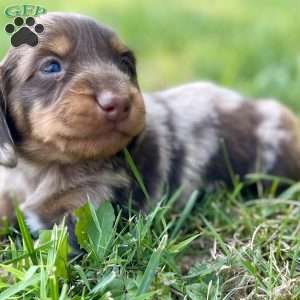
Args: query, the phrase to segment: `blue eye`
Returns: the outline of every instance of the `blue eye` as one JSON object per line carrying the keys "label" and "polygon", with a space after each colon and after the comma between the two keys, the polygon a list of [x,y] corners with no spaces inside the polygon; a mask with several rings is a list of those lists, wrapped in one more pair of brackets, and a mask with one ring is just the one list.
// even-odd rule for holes
{"label": "blue eye", "polygon": [[62,67],[59,61],[53,59],[43,64],[42,68],[41,66],[41,71],[44,73],[49,74],[58,73],[62,71]]}

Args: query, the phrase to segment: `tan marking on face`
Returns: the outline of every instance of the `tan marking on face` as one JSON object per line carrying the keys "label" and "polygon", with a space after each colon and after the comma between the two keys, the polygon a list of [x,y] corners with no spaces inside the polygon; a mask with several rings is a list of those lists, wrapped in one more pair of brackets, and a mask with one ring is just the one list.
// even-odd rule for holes
{"label": "tan marking on face", "polygon": [[85,80],[79,80],[77,83],[70,88],[70,92],[74,94],[81,95],[94,95],[94,93],[89,83]]}
{"label": "tan marking on face", "polygon": [[[31,142],[27,142],[26,148],[31,150],[36,149],[35,154],[38,154],[38,144],[43,148],[52,148],[59,159],[63,158],[72,161],[80,159],[99,158],[107,158],[112,156],[128,145],[131,139],[143,130],[145,122],[145,109],[142,96],[135,86],[130,88],[128,96],[131,100],[131,110],[128,119],[118,123],[114,123],[107,120],[105,116],[88,87],[82,83],[70,89],[62,99],[46,108],[37,102],[30,113],[30,121],[32,130],[31,137]],[[53,157],[53,152],[50,157]]]}
{"label": "tan marking on face", "polygon": [[59,56],[64,57],[68,55],[72,48],[72,42],[66,36],[62,35],[54,38],[48,43],[47,48],[51,51],[55,53]]}

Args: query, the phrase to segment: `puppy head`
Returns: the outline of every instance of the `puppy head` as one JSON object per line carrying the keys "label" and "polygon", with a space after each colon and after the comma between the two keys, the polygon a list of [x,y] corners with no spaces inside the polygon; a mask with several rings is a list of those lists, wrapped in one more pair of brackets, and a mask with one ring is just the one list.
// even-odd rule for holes
{"label": "puppy head", "polygon": [[[145,121],[145,109],[143,99],[138,86],[134,55],[118,38],[113,31],[89,18],[78,15],[68,14],[50,13],[38,18],[38,22],[44,25],[45,31],[40,35],[38,45],[34,47],[23,45],[17,48],[10,49],[0,67],[1,75],[2,98],[6,108],[0,116],[0,149],[9,149],[11,165],[13,162],[14,154],[9,132],[6,125],[6,121],[18,150],[23,155],[34,160],[45,161],[73,162],[84,159],[95,159],[111,157],[123,148],[137,135],[142,131]],[[0,153],[0,163],[4,164],[5,160]]]}

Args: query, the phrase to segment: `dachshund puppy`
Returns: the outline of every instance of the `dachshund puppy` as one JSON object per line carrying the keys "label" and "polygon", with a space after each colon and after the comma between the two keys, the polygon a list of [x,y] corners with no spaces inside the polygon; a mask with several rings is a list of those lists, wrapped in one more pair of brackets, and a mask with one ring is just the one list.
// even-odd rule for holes
{"label": "dachshund puppy", "polygon": [[1,65],[1,91],[2,109],[0,117],[0,164],[16,168],[1,168],[1,188],[2,202],[14,196],[22,202],[21,207],[32,230],[50,227],[89,199],[97,205],[104,200],[110,200],[124,205],[131,195],[137,208],[145,208],[145,198],[123,156],[122,150],[127,147],[143,177],[145,185],[152,199],[159,199],[166,186],[170,193],[183,186],[182,204],[195,189],[215,186],[218,182],[231,183],[232,173],[238,174],[242,180],[250,172],[261,172],[300,180],[300,134],[298,121],[289,110],[273,100],[266,99],[256,102],[244,100],[240,94],[207,82],[194,83],[151,94],[142,94],[138,85],[134,55],[119,39],[112,30],[86,17],[72,14],[49,13],[38,19],[45,29],[39,38],[39,44],[35,47],[24,45],[10,50]]}

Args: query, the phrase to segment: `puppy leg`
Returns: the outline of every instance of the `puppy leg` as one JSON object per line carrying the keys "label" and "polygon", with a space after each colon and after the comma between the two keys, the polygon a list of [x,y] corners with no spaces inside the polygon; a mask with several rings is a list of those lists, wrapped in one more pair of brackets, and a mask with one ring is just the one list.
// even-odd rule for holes
{"label": "puppy leg", "polygon": [[[0,220],[3,220],[3,218],[7,218],[11,223],[15,223],[15,205],[24,201],[27,193],[28,188],[28,184],[26,180],[21,171],[17,168],[13,169],[8,169],[0,166]],[[1,227],[1,221],[0,224]]]}
{"label": "puppy leg", "polygon": [[74,210],[82,206],[88,199],[93,199],[90,197],[90,193],[80,190],[73,190],[43,202],[35,203],[25,202],[21,207],[26,219],[26,222],[30,228],[31,232],[35,232],[41,229],[51,229],[54,224],[60,224],[65,216],[66,227],[67,225],[69,236],[69,242],[72,248],[76,253],[80,251],[80,247],[78,243],[75,235],[75,231],[76,219],[73,213]]}
{"label": "puppy leg", "polygon": [[53,195],[49,198],[44,201],[37,201],[33,202],[29,201],[24,202],[21,206],[21,208],[25,216],[27,224],[32,232],[42,229],[48,229],[52,228],[54,224],[58,224],[62,221],[65,216],[71,215],[74,210],[80,207],[90,199],[94,200],[91,195],[91,193],[81,189],[74,189],[57,195]]}

